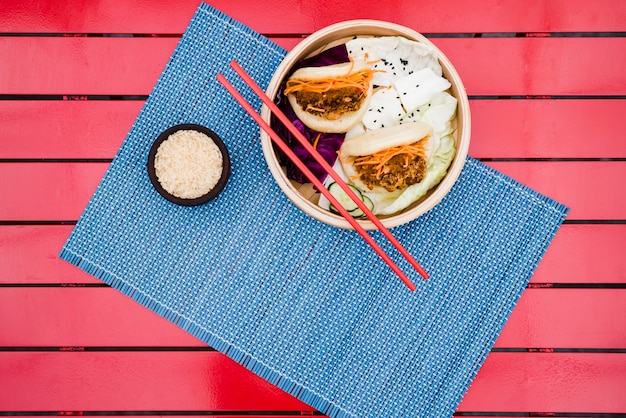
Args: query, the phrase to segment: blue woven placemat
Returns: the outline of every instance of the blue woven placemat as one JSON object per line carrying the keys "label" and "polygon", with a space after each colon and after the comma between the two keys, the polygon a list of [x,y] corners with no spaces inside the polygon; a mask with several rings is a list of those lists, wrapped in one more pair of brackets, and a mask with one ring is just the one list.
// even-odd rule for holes
{"label": "blue woven placemat", "polygon": [[[214,79],[221,71],[242,91],[248,91],[229,70],[228,63],[235,58],[264,88],[286,51],[208,5],[201,4],[139,116],[59,255],[157,313],[271,382],[331,417],[451,417],[493,344],[551,240],[566,215],[567,209],[469,157],[456,186],[437,207],[412,223],[391,230],[432,276],[427,282],[413,275],[418,290],[412,294],[355,232],[328,227],[306,216],[287,200],[274,181],[263,159],[257,127]],[[232,160],[232,174],[225,190],[215,201],[200,207],[179,207],[160,197],[150,183],[145,166],[150,145],[160,132],[178,123],[198,123],[212,128],[226,141]],[[372,233],[388,252],[395,254],[379,232]],[[248,98],[258,109],[261,103],[250,94]],[[411,272],[409,264],[399,261],[401,269]]]}

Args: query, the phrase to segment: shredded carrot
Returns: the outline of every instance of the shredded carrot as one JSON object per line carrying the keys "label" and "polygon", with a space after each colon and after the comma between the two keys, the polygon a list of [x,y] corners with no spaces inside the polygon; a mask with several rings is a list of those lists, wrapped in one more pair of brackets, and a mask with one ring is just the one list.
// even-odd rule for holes
{"label": "shredded carrot", "polygon": [[[364,57],[366,62],[369,65],[373,65],[382,62],[382,60],[380,59],[372,60],[368,60],[369,56],[367,53],[366,53]],[[375,72],[386,72],[386,70],[372,70]]]}
{"label": "shredded carrot", "polygon": [[315,137],[313,145],[313,148],[317,149],[317,146],[321,137],[321,133],[317,133],[319,134]]}
{"label": "shredded carrot", "polygon": [[412,144],[402,145],[385,149],[371,155],[355,157],[353,165],[358,166],[374,166],[377,172],[376,177],[380,179],[384,169],[384,165],[395,156],[400,155],[405,155],[405,164],[408,165],[409,160],[418,157],[425,158],[425,153],[424,146],[425,142],[423,140]]}
{"label": "shredded carrot", "polygon": [[346,88],[355,88],[366,93],[373,78],[373,71],[368,67],[350,74],[350,72],[342,76],[328,77],[313,79],[296,79],[288,80],[286,84],[285,95],[300,91],[306,91],[316,93],[323,93],[333,89]]}
{"label": "shredded carrot", "polygon": [[346,88],[355,88],[363,92],[367,92],[372,76],[372,71],[369,69],[364,69],[352,74],[335,77],[330,77],[315,79],[300,79],[288,80],[284,94],[288,94],[300,91],[307,91],[317,93],[323,93],[333,89]]}

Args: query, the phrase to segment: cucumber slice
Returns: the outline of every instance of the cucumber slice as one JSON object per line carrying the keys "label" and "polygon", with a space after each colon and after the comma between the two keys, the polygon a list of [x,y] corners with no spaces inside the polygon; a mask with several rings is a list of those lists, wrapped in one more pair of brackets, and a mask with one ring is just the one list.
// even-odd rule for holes
{"label": "cucumber slice", "polygon": [[[352,200],[336,182],[334,182],[329,185],[328,190],[338,201],[346,210],[349,212],[359,208]],[[348,187],[362,200],[363,196],[361,192],[357,188],[353,186],[348,184]],[[334,210],[337,211],[337,209],[333,207]]]}
{"label": "cucumber slice", "polygon": [[[361,209],[357,207],[355,210],[351,211],[350,212],[351,215],[356,218],[364,218],[366,217],[364,213]],[[363,201],[370,211],[373,211],[374,207],[374,205],[371,199],[364,195],[362,195],[362,199]]]}
{"label": "cucumber slice", "polygon": [[[334,182],[329,185],[328,190],[338,201],[353,217],[358,218],[365,216],[363,212],[352,200],[336,182]],[[366,205],[371,210],[373,210],[373,202],[368,197],[363,195],[359,189],[352,185],[348,184],[348,186]],[[331,204],[329,206],[330,211],[336,214],[339,214],[338,209]]]}

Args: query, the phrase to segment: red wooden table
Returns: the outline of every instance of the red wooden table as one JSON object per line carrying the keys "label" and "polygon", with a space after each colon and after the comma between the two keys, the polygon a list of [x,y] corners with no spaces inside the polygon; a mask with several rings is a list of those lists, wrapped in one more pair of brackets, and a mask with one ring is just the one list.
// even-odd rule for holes
{"label": "red wooden table", "polygon": [[[286,416],[317,415],[310,407],[280,391],[125,296],[56,257],[145,101],[198,5],[197,0],[138,1],[128,5],[113,0],[60,2],[4,0],[0,6],[0,416],[68,415],[131,415]],[[559,0],[526,2],[517,0],[303,1],[285,0],[245,1],[209,0],[212,5],[288,49],[314,30],[345,19],[372,18],[400,23],[427,35],[454,62],[470,94],[473,126],[470,155],[572,208],[569,214],[457,412],[461,416],[499,416],[626,417],[626,132],[626,1]]]}

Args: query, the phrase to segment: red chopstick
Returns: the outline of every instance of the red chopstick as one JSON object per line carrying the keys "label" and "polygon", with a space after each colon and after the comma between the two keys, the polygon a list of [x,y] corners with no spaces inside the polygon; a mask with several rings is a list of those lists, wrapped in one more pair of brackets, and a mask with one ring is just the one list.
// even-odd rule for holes
{"label": "red chopstick", "polygon": [[280,110],[276,105],[255,82],[236,61],[232,61],[231,66],[235,71],[278,118],[314,158],[363,212],[416,270],[427,280],[428,274],[411,255],[370,210],[361,199],[360,200],[352,190],[315,149]]}
{"label": "red chopstick", "polygon": [[[220,73],[217,77],[218,80],[271,138],[274,142],[330,202],[350,224],[394,271],[413,292],[416,287],[410,280],[352,216],[348,212],[301,161],[268,124],[262,118],[231,84]],[[307,149],[322,166],[368,217],[416,269],[424,278],[429,277],[424,270],[369,209],[352,191],[341,178],[308,142],[243,69],[234,61],[231,65],[235,70],[281,121]]]}

